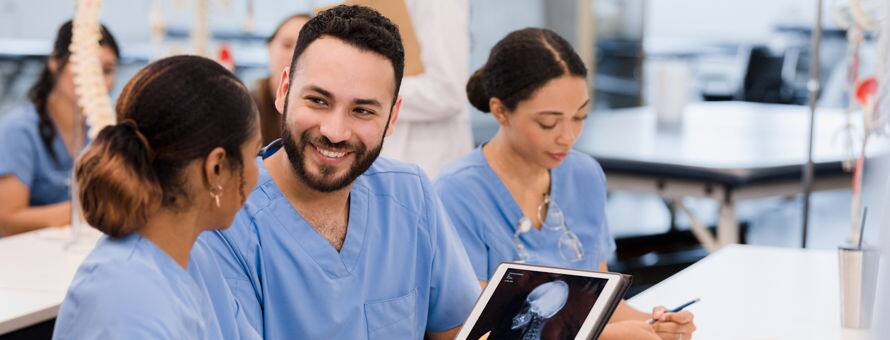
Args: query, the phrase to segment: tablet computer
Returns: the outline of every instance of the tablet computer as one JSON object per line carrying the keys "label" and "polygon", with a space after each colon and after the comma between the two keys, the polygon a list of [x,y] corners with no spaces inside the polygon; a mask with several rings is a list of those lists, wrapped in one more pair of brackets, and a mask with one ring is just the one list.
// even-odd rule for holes
{"label": "tablet computer", "polygon": [[619,274],[514,263],[501,263],[477,301],[474,308],[458,334],[457,339],[596,339],[614,311],[630,284],[630,276]]}

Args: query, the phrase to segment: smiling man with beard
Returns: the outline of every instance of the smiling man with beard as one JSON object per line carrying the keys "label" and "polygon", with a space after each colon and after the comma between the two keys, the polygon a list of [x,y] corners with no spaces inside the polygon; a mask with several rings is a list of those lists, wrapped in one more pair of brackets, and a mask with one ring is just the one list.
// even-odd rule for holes
{"label": "smiling man with beard", "polygon": [[281,139],[268,146],[259,160],[260,179],[229,230],[204,234],[199,240],[215,251],[232,292],[255,328],[268,339],[417,339],[427,335],[434,339],[452,338],[470,311],[480,290],[463,247],[428,179],[418,167],[377,157],[385,139],[395,127],[401,102],[398,92],[404,66],[404,53],[398,30],[389,20],[373,10],[358,6],[337,6],[311,19],[301,30],[290,69],[282,73],[275,106],[284,114]]}

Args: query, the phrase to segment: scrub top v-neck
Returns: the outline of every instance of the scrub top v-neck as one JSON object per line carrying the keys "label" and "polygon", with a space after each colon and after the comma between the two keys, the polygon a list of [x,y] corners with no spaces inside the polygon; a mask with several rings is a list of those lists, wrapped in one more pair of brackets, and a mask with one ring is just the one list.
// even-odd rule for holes
{"label": "scrub top v-neck", "polygon": [[[479,280],[488,280],[501,262],[520,260],[513,237],[523,213],[510,192],[489,164],[480,147],[446,167],[436,181],[435,186],[454,226],[461,238]],[[605,176],[600,166],[593,158],[573,150],[561,164],[551,170],[551,184],[550,193],[552,205],[556,205],[563,212],[566,227],[577,235],[583,250],[583,257],[579,260],[566,259],[560,252],[558,243],[564,232],[558,230],[534,229],[521,234],[520,240],[530,255],[529,263],[580,269],[598,269],[599,263],[608,260],[615,250],[615,243],[610,234],[605,214],[606,188]],[[552,225],[551,216],[546,216],[545,224]]]}
{"label": "scrub top v-neck", "polygon": [[286,198],[259,158],[260,179],[229,230],[203,235],[199,241],[214,249],[222,265],[226,280],[254,326],[268,339],[309,338],[313,339],[342,338],[346,339],[419,338],[427,331],[444,331],[460,325],[469,314],[480,290],[458,236],[445,215],[431,184],[418,167],[381,158],[354,181],[350,192],[348,227],[344,244],[339,252],[306,222]]}

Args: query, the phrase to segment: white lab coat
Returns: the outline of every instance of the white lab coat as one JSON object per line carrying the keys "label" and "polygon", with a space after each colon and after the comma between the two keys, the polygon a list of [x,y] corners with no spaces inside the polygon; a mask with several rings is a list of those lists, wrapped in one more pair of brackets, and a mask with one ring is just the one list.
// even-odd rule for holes
{"label": "white lab coat", "polygon": [[405,0],[420,44],[420,53],[425,73],[403,79],[400,91],[403,101],[401,110],[393,134],[386,139],[382,153],[386,157],[417,164],[433,179],[443,166],[472,150],[472,136],[465,87],[468,76],[469,52],[469,0]]}

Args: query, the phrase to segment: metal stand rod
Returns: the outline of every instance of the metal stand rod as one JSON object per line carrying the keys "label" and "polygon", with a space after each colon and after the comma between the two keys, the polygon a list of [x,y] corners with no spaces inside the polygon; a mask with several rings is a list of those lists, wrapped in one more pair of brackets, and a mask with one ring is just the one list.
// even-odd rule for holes
{"label": "metal stand rod", "polygon": [[809,80],[807,84],[807,88],[809,92],[808,102],[810,111],[810,118],[808,140],[808,149],[807,162],[804,166],[803,173],[803,184],[802,235],[802,248],[806,248],[808,231],[810,197],[811,195],[814,174],[813,151],[816,107],[818,96],[820,89],[820,60],[819,55],[822,30],[822,23],[823,1],[817,0],[817,16],[812,30],[811,41],[810,63]]}

